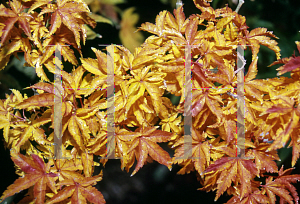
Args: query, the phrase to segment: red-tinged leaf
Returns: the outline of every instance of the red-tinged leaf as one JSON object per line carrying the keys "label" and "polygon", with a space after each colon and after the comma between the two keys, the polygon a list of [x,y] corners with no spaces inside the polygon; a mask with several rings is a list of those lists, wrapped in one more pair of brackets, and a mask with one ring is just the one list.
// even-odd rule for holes
{"label": "red-tinged leaf", "polygon": [[[145,142],[138,140],[138,147],[137,145],[139,157],[137,159],[137,164],[134,170],[131,175],[132,176],[141,168],[143,167],[146,161],[148,156],[148,152],[146,142]],[[130,149],[129,150],[130,152]]]}
{"label": "red-tinged leaf", "polygon": [[234,196],[225,204],[233,204],[237,203],[250,204],[269,204],[269,198],[261,193],[259,190],[256,190],[256,191],[250,194],[249,194],[241,200],[239,196]]}
{"label": "red-tinged leaf", "polygon": [[46,186],[47,186],[55,192],[56,192],[54,179],[57,175],[53,173],[47,173],[48,169],[46,168],[42,159],[37,156],[33,154],[32,155],[33,160],[30,159],[19,153],[11,151],[12,159],[15,163],[17,165],[26,173],[24,177],[18,179],[11,185],[8,188],[2,195],[1,199],[4,199],[17,193],[34,185],[34,195],[37,202],[43,204],[45,200],[45,196]]}
{"label": "red-tinged leaf", "polygon": [[272,106],[273,107],[267,109],[266,112],[267,113],[280,113],[285,114],[291,111],[291,107],[285,107],[287,106],[280,104],[279,104]]}
{"label": "red-tinged leaf", "polygon": [[30,37],[31,36],[31,32],[30,28],[29,19],[33,18],[30,14],[26,13],[22,13],[19,15],[18,22],[19,24],[24,31],[26,35]]}
{"label": "red-tinged leaf", "polygon": [[148,133],[147,134],[151,135],[148,137],[151,141],[156,142],[168,142],[170,138],[173,134],[174,133],[158,130],[156,130],[158,128],[154,127],[155,128],[155,131]]}
{"label": "red-tinged leaf", "polygon": [[[91,178],[87,178],[83,177],[84,178],[76,179],[78,178],[73,179],[65,180],[59,183],[59,185],[69,185],[62,190],[58,192],[59,193],[55,195],[46,203],[48,204],[57,203],[62,201],[68,198],[69,197],[71,197],[71,203],[86,203],[86,200],[96,204],[104,204],[106,203],[102,194],[95,188],[90,185],[84,186],[83,187],[82,183],[86,183],[86,180],[91,180]],[[98,180],[100,179],[95,179]]]}
{"label": "red-tinged leaf", "polygon": [[273,160],[279,160],[278,154],[273,151],[274,152],[266,152],[253,149],[254,150],[249,150],[247,154],[248,156],[252,156],[254,157],[256,166],[259,171],[262,170],[266,170],[267,172],[274,173],[278,172],[278,168],[276,162]]}
{"label": "red-tinged leaf", "polygon": [[193,0],[196,7],[201,10],[203,7],[208,7],[211,5],[207,2],[212,2],[212,0]]}
{"label": "red-tinged leaf", "polygon": [[280,49],[277,45],[278,43],[274,40],[267,36],[270,36],[270,32],[267,32],[265,28],[257,28],[253,30],[248,34],[247,35],[247,40],[248,38],[252,45],[253,58],[251,59],[255,59],[259,50],[257,50],[260,46],[259,44],[263,45],[274,51],[276,55],[277,60],[280,59],[281,54],[280,53]]}
{"label": "red-tinged leaf", "polygon": [[257,65],[258,57],[256,58],[252,61],[250,65],[247,73],[245,77],[245,82],[247,82],[251,80],[255,79],[256,76],[258,72],[257,67]]}
{"label": "red-tinged leaf", "polygon": [[[273,200],[274,196],[275,198],[274,194],[275,194],[281,198],[282,198],[290,204],[293,204],[293,198],[290,196],[288,191],[282,188],[277,188],[272,186],[268,186],[266,190],[267,190],[267,194],[268,194],[271,199],[272,197],[272,201],[275,201],[276,199]],[[273,203],[275,204],[275,202],[271,202]]]}
{"label": "red-tinged leaf", "polygon": [[8,44],[3,47],[2,48],[0,54],[0,56],[9,56],[20,49],[23,42],[21,41],[23,40],[13,40],[12,42]]}
{"label": "red-tinged leaf", "polygon": [[72,186],[67,186],[69,187],[66,187],[58,192],[59,193],[55,195],[51,198],[52,199],[45,204],[57,203],[65,200],[69,197],[72,196],[75,190]]}
{"label": "red-tinged leaf", "polygon": [[217,189],[218,189],[216,193],[215,201],[227,190],[230,185],[231,187],[231,183],[236,179],[237,175],[237,163],[235,162],[231,165],[230,171],[223,171],[220,176],[217,182],[218,186]]}
{"label": "red-tinged leaf", "polygon": [[35,184],[41,177],[41,175],[37,174],[30,174],[28,177],[26,174],[26,176],[22,178],[18,178],[18,179],[14,181],[14,183],[9,186],[6,191],[5,191],[0,199],[4,200],[5,199],[8,197],[12,196],[17,193],[25,189],[27,189]]}
{"label": "red-tinged leaf", "polygon": [[43,82],[38,82],[38,83],[31,86],[28,88],[34,88],[40,90],[42,90],[46,92],[54,94],[54,85],[52,84],[47,83]]}
{"label": "red-tinged leaf", "polygon": [[32,174],[37,173],[40,171],[39,166],[32,160],[25,156],[21,154],[19,154],[13,149],[11,152],[12,159],[16,165],[20,167],[22,171],[23,171],[28,174]]}
{"label": "red-tinged leaf", "polygon": [[245,168],[248,166],[244,166],[242,162],[238,162],[238,170],[241,186],[241,193],[240,197],[242,198],[247,194],[251,192],[251,184],[250,182],[252,178],[250,173],[248,169]]}
{"label": "red-tinged leaf", "polygon": [[203,172],[207,175],[214,175],[217,179],[208,185],[213,185],[217,184],[217,192],[215,200],[217,200],[220,196],[222,194],[230,187],[232,182],[237,185],[237,183],[241,183],[241,191],[242,189],[241,195],[247,195],[251,191],[249,187],[250,182],[254,175],[259,175],[254,163],[250,160],[248,160],[237,158],[232,158],[224,157],[219,159],[212,164]]}
{"label": "red-tinged leaf", "polygon": [[195,168],[201,176],[205,170],[205,168],[209,165],[210,161],[210,148],[207,142],[203,143],[201,143],[197,145],[194,149],[195,149],[195,152],[193,153],[193,157],[197,159],[193,159]]}
{"label": "red-tinged leaf", "polygon": [[267,36],[273,37],[277,39],[279,38],[275,36],[272,32],[273,31],[267,31],[267,28],[263,28],[259,27],[260,28],[256,28],[252,30],[251,30],[249,35],[252,36],[269,35]]}
{"label": "red-tinged leaf", "polygon": [[178,25],[178,31],[184,33],[184,29],[185,27],[188,22],[188,19],[187,21],[185,15],[183,11],[183,6],[178,7],[180,8],[174,9],[174,11],[173,12],[176,19],[176,21]]}
{"label": "red-tinged leaf", "polygon": [[192,113],[193,118],[194,117],[199,114],[202,110],[205,104],[205,96],[200,91],[196,90],[195,93],[193,90],[192,111],[191,109]]}
{"label": "red-tinged leaf", "polygon": [[93,160],[93,154],[88,153],[86,149],[86,152],[82,152],[81,157],[84,169],[84,173],[86,177],[88,177],[92,176],[93,170],[94,161]]}
{"label": "red-tinged leaf", "polygon": [[203,87],[212,87],[213,85],[213,83],[211,81],[207,80],[207,78],[204,74],[202,70],[202,65],[201,65],[198,63],[193,63],[193,65],[194,65],[192,70],[195,75],[196,73],[196,76],[200,79],[201,83],[200,85]]}
{"label": "red-tinged leaf", "polygon": [[44,94],[35,95],[27,99],[26,99],[22,102],[17,105],[16,108],[21,109],[25,109],[31,106],[37,106],[41,107],[46,106],[53,106],[54,104],[54,97],[55,95],[51,93],[42,93]]}
{"label": "red-tinged leaf", "polygon": [[1,8],[0,11],[0,16],[5,16],[4,23],[6,25],[5,30],[3,33],[1,41],[1,45],[6,41],[8,41],[7,36],[8,38],[8,35],[12,30],[14,26],[14,25],[18,20],[19,26],[20,24],[21,29],[23,29],[26,35],[30,37],[31,35],[29,21],[30,18],[33,18],[30,14],[22,12],[24,8],[21,2],[20,2],[16,0],[12,0],[14,1],[10,1],[10,6],[12,10],[11,10],[7,8]]}
{"label": "red-tinged leaf", "polygon": [[300,68],[300,57],[298,56],[299,57],[292,58],[284,65],[276,70],[280,70],[277,74],[277,76],[281,75],[287,72],[290,72],[298,68]]}
{"label": "red-tinged leaf", "polygon": [[217,101],[214,97],[215,96],[207,95],[206,93],[205,98],[205,100],[207,105],[213,114],[215,114],[217,117],[222,118],[223,113],[218,102]]}
{"label": "red-tinged leaf", "polygon": [[236,126],[236,122],[232,120],[225,120],[224,126],[227,136],[226,141],[229,145],[230,141],[231,141],[235,138]]}
{"label": "red-tinged leaf", "polygon": [[[170,169],[171,167],[171,159],[168,153],[162,149],[159,145],[154,142],[157,141],[157,142],[164,141],[169,141],[173,134],[167,132],[154,130],[158,127],[148,127],[143,129],[139,128],[134,132],[120,132],[117,137],[122,141],[130,141],[130,146],[128,146],[128,150],[125,156],[128,161],[125,162],[129,169],[133,164],[135,158],[137,158],[137,164],[134,171],[131,175],[132,176],[144,165],[147,160],[148,154],[149,154],[151,158],[162,164],[166,166]],[[132,164],[127,162],[132,161]]]}
{"label": "red-tinged leaf", "polygon": [[229,164],[226,163],[230,161],[230,158],[228,157],[224,157],[220,159],[219,159],[212,164],[206,169],[204,173],[212,172],[221,170],[222,169],[224,168],[220,168],[218,167],[223,167]]}
{"label": "red-tinged leaf", "polygon": [[298,204],[299,199],[298,195],[297,190],[294,186],[289,183],[286,183],[286,187],[290,192],[295,202],[295,204]]}
{"label": "red-tinged leaf", "polygon": [[188,45],[192,45],[195,38],[198,26],[198,19],[196,18],[194,18],[190,20],[186,27],[185,34],[185,35],[187,42]]}
{"label": "red-tinged leaf", "polygon": [[44,177],[42,177],[39,181],[35,183],[34,188],[34,197],[36,198],[35,202],[38,203],[44,203],[45,199],[46,184],[45,186],[46,180],[45,182],[46,178]]}
{"label": "red-tinged leaf", "polygon": [[10,32],[14,26],[15,22],[16,23],[18,19],[18,17],[14,17],[10,18],[5,21],[5,26],[6,24],[5,30],[2,35],[1,38],[0,46],[2,46],[4,42],[7,42],[8,40],[7,38]]}
{"label": "red-tinged leaf", "polygon": [[146,143],[149,154],[153,159],[161,164],[167,166],[170,170],[172,166],[171,161],[170,155],[165,151],[157,144],[148,139],[144,139],[140,141],[142,141]]}
{"label": "red-tinged leaf", "polygon": [[[49,8],[47,7],[43,9],[39,15],[41,15],[47,13],[52,13],[51,16],[51,25],[49,34],[46,36],[48,37],[52,35],[57,32],[58,28],[61,27],[62,22],[73,34],[78,48],[80,47],[80,36],[79,31],[83,32],[80,26],[80,25],[84,21],[78,21],[75,16],[79,14],[84,14],[90,11],[84,6],[85,5],[81,2],[71,2],[61,1],[63,2],[58,1],[58,3],[57,7]],[[82,15],[81,17],[83,17],[86,21],[92,25],[94,25],[95,21],[91,18],[86,15]]]}
{"label": "red-tinged leaf", "polygon": [[38,156],[34,154],[30,155],[32,156],[33,160],[35,163],[36,164],[38,165],[40,170],[43,172],[45,172],[46,168],[45,170],[45,165],[43,160]]}
{"label": "red-tinged leaf", "polygon": [[81,190],[81,194],[89,201],[92,203],[99,204],[104,204],[106,203],[103,196],[96,188],[90,186]]}
{"label": "red-tinged leaf", "polygon": [[[62,21],[60,16],[58,12],[56,12],[52,14],[51,19],[51,26],[49,30],[49,35],[53,35],[57,30],[60,26]],[[45,11],[44,9],[42,12]]]}

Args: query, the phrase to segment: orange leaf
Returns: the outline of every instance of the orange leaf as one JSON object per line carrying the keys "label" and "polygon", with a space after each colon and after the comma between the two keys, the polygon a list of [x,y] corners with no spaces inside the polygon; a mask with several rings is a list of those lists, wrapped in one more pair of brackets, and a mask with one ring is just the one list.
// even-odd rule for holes
{"label": "orange leaf", "polygon": [[11,152],[12,159],[15,163],[17,165],[26,173],[24,177],[18,179],[11,185],[8,188],[3,194],[1,198],[2,200],[17,193],[34,185],[34,195],[36,199],[36,202],[43,204],[45,199],[46,186],[49,186],[52,191],[56,192],[54,178],[52,177],[57,177],[57,175],[53,173],[47,173],[47,169],[45,166],[44,162],[41,158],[34,154],[31,154],[32,160],[19,153],[16,153],[14,149]]}

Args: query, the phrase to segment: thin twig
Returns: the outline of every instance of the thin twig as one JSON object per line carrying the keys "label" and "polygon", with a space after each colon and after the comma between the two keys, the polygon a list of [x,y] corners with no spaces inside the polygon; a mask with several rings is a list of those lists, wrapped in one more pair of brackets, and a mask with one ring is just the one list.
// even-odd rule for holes
{"label": "thin twig", "polygon": [[239,0],[238,6],[237,7],[235,11],[237,14],[239,10],[244,3],[244,0]]}
{"label": "thin twig", "polygon": [[14,114],[10,113],[11,115],[23,121],[26,121],[26,119],[18,116]]}
{"label": "thin twig", "polygon": [[176,9],[177,9],[181,6],[183,5],[181,0],[177,0],[176,5]]}

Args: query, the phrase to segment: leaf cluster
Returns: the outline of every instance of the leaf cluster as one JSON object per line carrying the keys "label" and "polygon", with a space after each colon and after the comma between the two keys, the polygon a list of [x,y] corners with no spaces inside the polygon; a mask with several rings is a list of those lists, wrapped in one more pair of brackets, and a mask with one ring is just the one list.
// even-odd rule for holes
{"label": "leaf cluster", "polygon": [[[138,172],[145,164],[154,160],[166,166],[171,170],[173,164],[178,164],[182,167],[178,174],[184,174],[196,170],[200,182],[203,186],[200,190],[216,190],[216,200],[225,192],[233,196],[227,203],[275,203],[277,195],[281,202],[298,203],[298,195],[292,183],[300,179],[300,175],[290,175],[292,169],[278,170],[275,160],[280,160],[276,152],[290,141],[289,146],[293,147],[292,165],[294,166],[299,156],[300,150],[299,131],[300,103],[300,65],[299,57],[280,58],[280,49],[277,45],[276,36],[265,28],[255,28],[249,32],[246,22],[246,18],[227,7],[214,10],[206,0],[194,0],[195,5],[202,14],[194,14],[186,18],[182,6],[174,10],[173,14],[167,11],[160,11],[154,23],[143,23],[139,29],[153,34],[132,52],[122,46],[108,46],[105,52],[92,48],[96,58],[80,58],[80,66],[70,45],[80,53],[80,42],[86,40],[86,24],[95,27],[96,23],[89,15],[87,4],[80,0],[73,1],[69,0],[46,1],[14,0],[9,3],[9,8],[0,5],[1,48],[0,53],[1,69],[5,67],[11,55],[20,50],[23,51],[27,63],[35,68],[41,81],[29,87],[37,92],[30,98],[16,90],[11,94],[0,100],[0,126],[4,134],[5,146],[11,149],[11,156],[21,177],[5,191],[1,198],[4,199],[24,189],[29,189],[28,194],[20,203],[105,203],[103,196],[94,186],[102,177],[102,173],[94,176],[94,167],[106,163],[111,156],[120,159],[122,169],[129,171],[137,160],[132,176]],[[257,72],[258,53],[261,45],[266,46],[276,54],[277,61],[272,64],[285,64],[278,69],[278,75],[291,71],[291,78],[255,79]],[[251,48],[252,60],[244,79],[245,121],[236,120],[238,103],[238,74],[242,72],[237,67],[237,48],[241,45],[244,49]],[[63,58],[74,65],[72,72],[65,72],[61,66],[61,82],[50,82],[43,69],[57,75],[56,60],[53,55],[58,46]],[[184,91],[187,84],[191,84],[193,90],[190,111],[192,117],[191,136],[184,135],[184,117],[186,97]],[[58,123],[60,127],[62,147],[59,158],[55,151],[56,130]],[[185,67],[186,63],[191,63],[192,73],[191,81],[185,82]],[[173,105],[169,98],[165,97],[166,92],[180,97],[179,105]],[[157,143],[168,142],[169,147],[175,151],[174,157],[170,157],[169,153]],[[242,128],[236,129],[236,123],[243,124],[245,138],[241,141],[237,138],[236,133],[244,132]],[[114,124],[107,123],[112,108],[114,112]],[[114,83],[114,97],[109,96],[110,82]],[[61,110],[57,116],[57,98],[60,98]],[[255,178],[266,178],[263,184]],[[246,157],[237,157],[243,150]],[[242,144],[246,146],[244,150],[238,149]],[[279,176],[272,176],[267,173],[275,173]],[[299,53],[300,43],[296,42]],[[111,136],[111,127],[115,128]],[[111,98],[114,104],[111,108]]]}

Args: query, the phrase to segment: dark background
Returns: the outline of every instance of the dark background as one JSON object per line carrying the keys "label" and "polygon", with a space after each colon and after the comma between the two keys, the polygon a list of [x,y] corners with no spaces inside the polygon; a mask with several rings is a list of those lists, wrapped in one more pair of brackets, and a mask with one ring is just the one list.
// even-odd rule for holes
{"label": "dark background", "polygon": [[[137,174],[132,177],[130,175],[133,169],[128,173],[120,170],[120,160],[109,160],[103,171],[104,173],[103,180],[97,184],[97,188],[101,191],[105,198],[107,204],[137,204],[141,203],[146,204],[154,203],[158,204],[179,203],[186,203],[190,204],[203,203],[224,203],[230,198],[225,194],[219,198],[217,202],[214,202],[215,192],[201,192],[196,189],[202,187],[197,180],[195,173],[183,175],[176,175],[176,173],[181,167],[174,165],[171,173],[166,167],[155,162],[145,165]],[[294,52],[298,55],[295,43],[296,40],[300,41],[300,1],[278,0],[271,0],[255,1],[245,0],[245,3],[240,10],[239,13],[245,16],[250,30],[259,27],[266,27],[279,37],[278,42],[281,50],[282,57],[290,57]],[[39,81],[32,69],[23,67],[24,61],[20,62],[12,55],[11,62],[4,70],[0,71],[0,98],[5,98],[5,93],[10,95],[12,88],[17,89],[24,93],[27,91],[21,89],[29,86]],[[160,0],[127,0],[127,3],[115,5],[122,10],[134,6],[140,17],[137,27],[146,22],[154,23],[156,15],[163,10],[168,10],[172,12],[175,6],[174,1],[170,0],[158,1]],[[92,46],[97,48],[96,44],[121,44],[119,37],[118,24],[111,26],[112,25],[98,23],[95,31],[103,36],[101,39],[97,38],[86,42],[86,46],[83,46],[83,57],[95,57],[91,49]],[[0,195],[17,178],[14,167],[9,155],[9,150],[5,150],[2,144],[0,147],[0,169],[1,173],[0,182]],[[259,53],[258,69],[258,74],[257,78],[271,78],[276,77],[277,70],[274,70],[280,66],[266,67],[275,60],[275,54],[267,48],[262,46]],[[285,169],[291,167],[291,149],[284,148],[278,151],[282,162],[277,162],[280,167],[284,163]],[[192,0],[184,0],[184,11],[187,17],[194,13],[199,13],[199,11],[194,5]],[[213,8],[220,8],[227,4],[234,10],[236,6],[229,0],[214,0],[212,4]],[[295,167],[294,174],[300,174],[300,165],[298,161]],[[25,191],[15,195],[14,200],[16,201],[23,197]],[[245,56],[249,63],[251,58],[249,51],[245,51]],[[163,146],[172,156],[173,152],[164,144]],[[299,194],[300,185],[296,184],[297,189]],[[103,168],[102,167],[96,167],[96,172]],[[145,38],[150,34],[143,32]],[[33,91],[29,90],[26,92],[31,95]],[[63,63],[67,67],[71,65]],[[1,129],[0,135],[4,135]],[[21,60],[23,55],[19,55]],[[289,76],[288,73],[283,76]]]}

